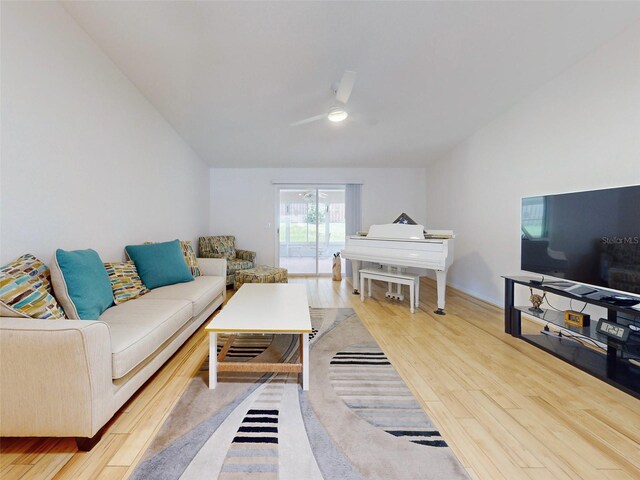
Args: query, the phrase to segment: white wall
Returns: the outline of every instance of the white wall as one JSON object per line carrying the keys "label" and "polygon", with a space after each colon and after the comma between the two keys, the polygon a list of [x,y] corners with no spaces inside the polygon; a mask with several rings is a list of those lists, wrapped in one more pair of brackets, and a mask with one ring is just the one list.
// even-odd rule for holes
{"label": "white wall", "polygon": [[517,274],[520,270],[520,197],[634,184],[640,184],[640,23],[631,28],[540,89],[503,115],[479,131],[427,169],[427,212],[434,228],[453,228],[456,234],[456,260],[450,271],[449,280],[453,286],[494,303],[502,303],[504,286],[500,275]]}
{"label": "white wall", "polygon": [[427,222],[425,184],[425,170],[421,168],[354,168],[322,169],[292,168],[286,169],[267,168],[263,169],[211,169],[210,188],[211,200],[210,235],[235,235],[237,247],[257,251],[257,262],[274,265],[275,259],[275,240],[276,188],[272,182],[320,183],[324,182],[341,183],[362,183],[362,218],[363,228],[368,228],[371,224],[392,222],[400,213],[405,212],[418,223]]}
{"label": "white wall", "polygon": [[208,169],[190,148],[57,2],[2,2],[2,86],[1,213],[0,260],[4,263],[28,251],[48,262],[55,249],[95,248],[105,260],[122,258],[124,245],[148,240],[193,239],[206,232],[208,224]]}

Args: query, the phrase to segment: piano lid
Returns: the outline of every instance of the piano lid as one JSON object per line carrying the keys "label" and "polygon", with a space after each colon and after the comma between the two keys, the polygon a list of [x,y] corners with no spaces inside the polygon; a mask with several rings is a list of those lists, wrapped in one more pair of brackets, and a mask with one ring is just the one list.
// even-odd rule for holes
{"label": "piano lid", "polygon": [[424,227],[421,225],[415,225],[396,223],[391,224],[371,225],[367,237],[371,238],[390,239],[411,239],[415,240],[420,239],[424,239]]}
{"label": "piano lid", "polygon": [[[423,226],[417,225],[395,224],[386,224],[384,225],[371,225],[371,231],[358,231],[355,237],[377,239],[402,240],[437,239],[454,239],[455,237],[452,230],[426,230],[422,232],[424,236],[417,236],[417,231]],[[406,227],[416,227],[415,232],[411,229]],[[401,227],[399,230],[397,226]]]}

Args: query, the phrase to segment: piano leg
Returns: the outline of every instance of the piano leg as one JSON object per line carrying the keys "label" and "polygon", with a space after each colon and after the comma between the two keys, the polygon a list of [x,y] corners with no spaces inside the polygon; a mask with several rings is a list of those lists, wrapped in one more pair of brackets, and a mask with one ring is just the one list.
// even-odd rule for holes
{"label": "piano leg", "polygon": [[360,284],[360,277],[359,273],[360,269],[360,260],[351,260],[352,270],[352,279],[353,293],[354,295],[359,294]]}
{"label": "piano leg", "polygon": [[445,308],[445,300],[446,278],[447,273],[445,269],[444,271],[436,271],[437,291],[437,310],[433,313],[440,315],[445,315],[444,306]]}

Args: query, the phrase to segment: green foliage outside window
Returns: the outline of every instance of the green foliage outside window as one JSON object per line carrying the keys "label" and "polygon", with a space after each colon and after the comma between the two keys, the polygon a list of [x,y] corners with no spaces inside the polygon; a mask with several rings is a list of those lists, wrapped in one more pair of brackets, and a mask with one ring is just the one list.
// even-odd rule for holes
{"label": "green foliage outside window", "polygon": [[316,217],[318,222],[319,223],[324,223],[326,216],[326,206],[320,203],[320,211],[318,216],[317,214],[315,205],[310,205],[307,213],[306,220],[308,224],[316,224]]}

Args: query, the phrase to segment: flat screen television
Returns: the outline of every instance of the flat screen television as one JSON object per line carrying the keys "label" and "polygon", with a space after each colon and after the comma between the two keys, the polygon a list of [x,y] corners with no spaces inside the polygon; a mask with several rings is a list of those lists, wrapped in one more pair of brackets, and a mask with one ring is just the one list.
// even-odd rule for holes
{"label": "flat screen television", "polygon": [[626,293],[640,294],[640,185],[615,188],[523,198],[521,214],[521,270]]}

